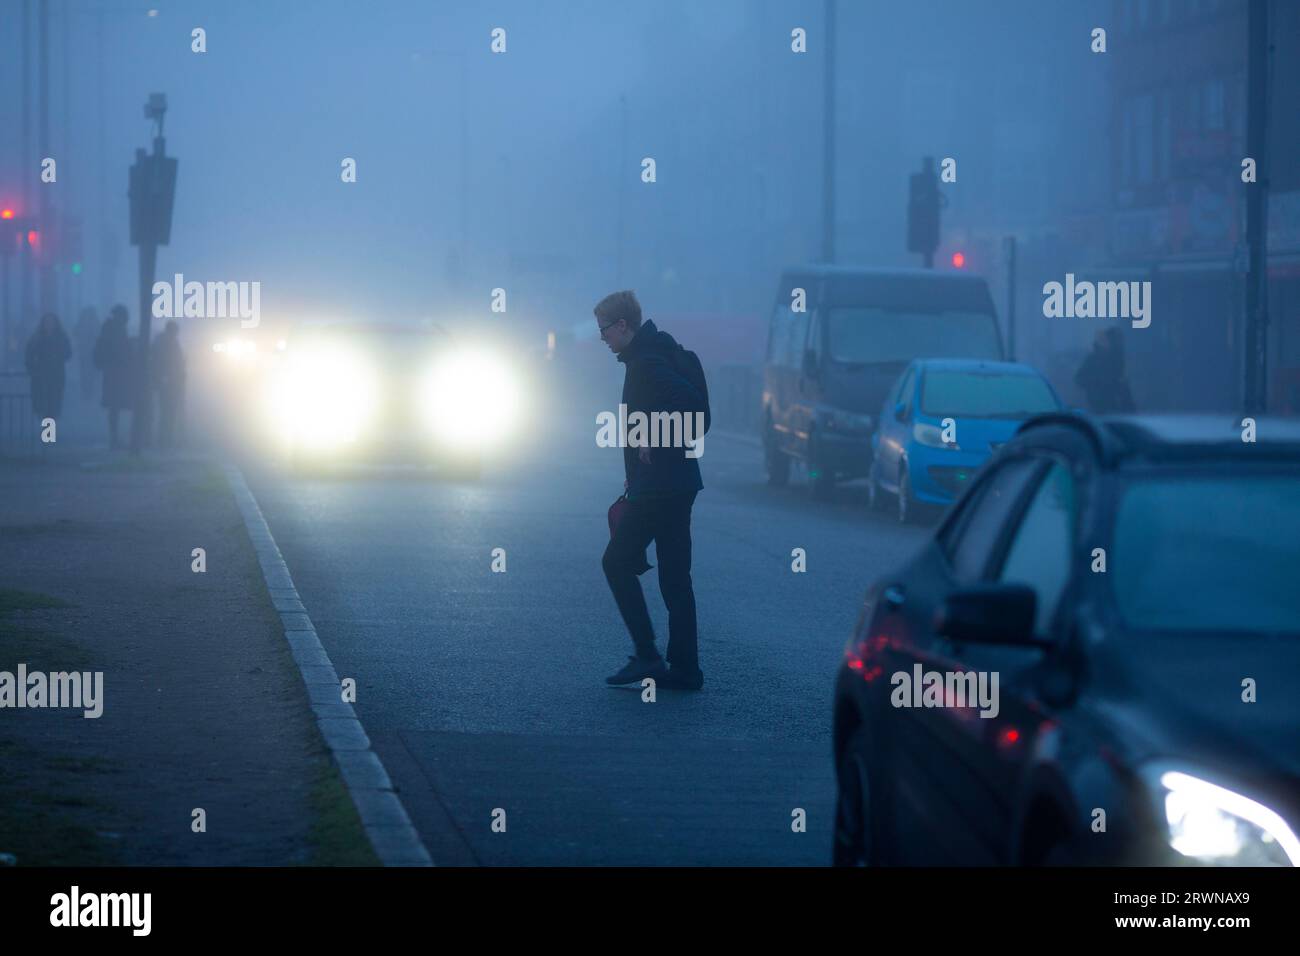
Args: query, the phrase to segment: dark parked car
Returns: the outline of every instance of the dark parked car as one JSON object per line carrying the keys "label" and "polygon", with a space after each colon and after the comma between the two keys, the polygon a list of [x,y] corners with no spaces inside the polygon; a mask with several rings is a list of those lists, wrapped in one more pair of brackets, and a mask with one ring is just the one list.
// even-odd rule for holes
{"label": "dark parked car", "polygon": [[761,424],[769,482],[785,484],[792,459],[804,461],[816,494],[829,495],[837,480],[866,477],[872,458],[870,441],[876,415],[903,368],[914,359],[923,357],[1001,360],[1003,353],[992,300],[984,278],[929,270],[883,270],[813,264],[784,271],[771,316],[764,372]]}
{"label": "dark parked car", "polygon": [[1300,610],[1300,423],[1259,421],[1256,441],[1244,441],[1239,417],[1135,416],[1095,419],[1062,411],[1031,419],[986,465],[911,562],[871,587],[836,683],[833,736],[839,786],[834,861],[843,864],[1123,864],[1300,865]]}

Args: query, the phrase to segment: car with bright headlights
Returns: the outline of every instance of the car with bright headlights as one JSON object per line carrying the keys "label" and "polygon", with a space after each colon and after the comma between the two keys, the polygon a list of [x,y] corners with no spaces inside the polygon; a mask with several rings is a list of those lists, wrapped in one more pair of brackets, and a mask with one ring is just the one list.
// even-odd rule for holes
{"label": "car with bright headlights", "polygon": [[1300,866],[1300,694],[1300,587],[1300,423],[1238,416],[1127,416],[1099,419],[1061,411],[1032,419],[983,467],[914,558],[870,586],[837,678],[832,729],[838,788],[833,860],[840,864]]}
{"label": "car with bright headlights", "polygon": [[934,510],[950,503],[996,449],[1007,442],[1023,422],[1035,415],[1062,409],[1063,405],[1053,388],[1039,372],[1026,364],[965,359],[929,359],[911,361],[888,393],[878,415],[878,426],[871,437],[872,462],[868,475],[868,496],[871,507],[883,507],[888,494],[896,503],[899,522],[908,523],[923,509]]}
{"label": "car with bright headlights", "polygon": [[263,398],[265,420],[274,445],[294,465],[309,467],[343,462],[431,464],[466,478],[478,475],[485,454],[506,440],[520,412],[520,382],[509,362],[485,346],[464,344],[440,326],[353,322],[307,325],[294,329],[273,372],[268,375]]}

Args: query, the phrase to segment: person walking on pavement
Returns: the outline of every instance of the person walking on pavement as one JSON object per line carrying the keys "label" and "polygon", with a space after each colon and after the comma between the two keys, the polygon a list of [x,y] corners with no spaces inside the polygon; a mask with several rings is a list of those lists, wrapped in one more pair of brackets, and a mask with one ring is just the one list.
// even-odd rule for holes
{"label": "person walking on pavement", "polygon": [[61,416],[65,387],[66,364],[72,355],[71,344],[55,313],[44,313],[36,331],[27,342],[25,354],[25,366],[30,378],[30,390],[32,410],[37,419],[57,419]]}
{"label": "person walking on pavement", "polygon": [[120,304],[112,307],[109,316],[104,323],[94,350],[94,364],[102,373],[101,405],[108,411],[111,448],[119,448],[119,415],[121,411],[132,407],[134,397],[132,372],[135,365],[127,329],[127,310]]}
{"label": "person walking on pavement", "polygon": [[1083,361],[1075,376],[1075,381],[1083,390],[1090,411],[1100,414],[1131,412],[1136,408],[1127,380],[1121,335],[1119,329],[1111,327],[1098,330],[1092,350]]}
{"label": "person walking on pavement", "polygon": [[[627,507],[613,530],[601,562],[606,578],[636,651],[621,670],[607,678],[608,685],[635,684],[652,677],[659,686],[698,690],[704,682],[698,659],[696,605],[691,574],[692,547],[690,525],[694,500],[703,486],[697,457],[688,457],[685,447],[624,447]],[[604,298],[593,308],[601,339],[626,367],[622,398],[629,419],[635,413],[707,411],[707,388],[697,359],[651,321],[642,321],[641,307],[633,291],[619,291]],[[638,575],[646,569],[645,552],[651,541],[655,541],[660,587],[669,616],[668,667],[655,646],[655,635]],[[692,361],[699,380],[691,382]]]}
{"label": "person walking on pavement", "polygon": [[174,320],[170,320],[155,341],[151,369],[159,396],[159,443],[161,448],[171,448],[175,439],[178,420],[183,422],[186,370],[185,357],[179,341],[179,324]]}
{"label": "person walking on pavement", "polygon": [[92,306],[86,306],[81,311],[75,330],[75,349],[78,361],[78,376],[80,397],[83,402],[93,400],[97,375],[97,370],[94,363],[94,349],[100,330],[100,323]]}

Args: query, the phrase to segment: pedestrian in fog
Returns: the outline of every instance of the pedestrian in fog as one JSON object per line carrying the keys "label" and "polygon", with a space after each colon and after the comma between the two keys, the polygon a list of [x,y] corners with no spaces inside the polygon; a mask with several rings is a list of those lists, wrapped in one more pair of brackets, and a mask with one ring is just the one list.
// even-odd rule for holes
{"label": "pedestrian in fog", "polygon": [[65,386],[66,365],[72,354],[71,344],[56,315],[52,313],[45,313],[42,317],[36,331],[27,342],[25,354],[25,366],[29,376],[32,411],[38,419],[52,418],[57,420],[61,415]]}
{"label": "pedestrian in fog", "polygon": [[178,421],[183,421],[186,370],[184,354],[179,341],[179,324],[174,320],[170,320],[155,341],[151,366],[155,386],[159,394],[159,444],[163,449],[172,447],[175,438]]}
{"label": "pedestrian in fog", "polygon": [[1135,406],[1126,375],[1125,361],[1120,330],[1112,327],[1099,330],[1094,341],[1093,349],[1086,357],[1075,375],[1075,381],[1084,392],[1089,410],[1099,414],[1133,412]]}
{"label": "pedestrian in fog", "polygon": [[94,361],[94,349],[100,330],[100,323],[92,306],[86,306],[81,310],[79,319],[75,328],[75,347],[78,363],[80,397],[84,401],[90,401],[94,395],[97,373]]}
{"label": "pedestrian in fog", "polygon": [[104,323],[94,350],[94,364],[102,374],[101,404],[108,412],[111,448],[119,448],[119,415],[121,411],[132,407],[134,396],[133,370],[134,364],[131,344],[127,331],[127,311],[123,305],[114,305]]}
{"label": "pedestrian in fog", "polygon": [[[610,588],[633,641],[635,653],[621,670],[606,679],[610,685],[636,683],[651,677],[661,686],[698,690],[704,681],[698,662],[696,604],[691,576],[691,511],[702,482],[698,459],[686,455],[687,447],[624,447],[626,507],[614,526],[602,564]],[[640,305],[633,291],[622,291],[607,296],[593,309],[601,338],[626,368],[622,399],[628,414],[661,412],[689,414],[707,409],[707,387],[696,357],[649,321],[643,322]],[[638,575],[648,568],[644,554],[651,541],[655,541],[660,588],[669,615],[668,668],[656,648],[654,631]]]}

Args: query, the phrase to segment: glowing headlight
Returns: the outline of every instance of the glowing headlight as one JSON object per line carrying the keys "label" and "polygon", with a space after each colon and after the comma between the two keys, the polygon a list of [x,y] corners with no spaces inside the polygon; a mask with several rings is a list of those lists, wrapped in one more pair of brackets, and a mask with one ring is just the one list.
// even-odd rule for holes
{"label": "glowing headlight", "polygon": [[509,368],[491,356],[477,351],[449,355],[435,366],[421,384],[419,398],[421,411],[427,424],[438,438],[452,445],[464,448],[489,445],[501,439],[515,422],[519,411],[519,398],[517,381]]}
{"label": "glowing headlight", "polygon": [[222,342],[214,343],[212,347],[214,352],[221,354],[231,361],[243,361],[252,359],[256,357],[258,349],[256,341],[249,339],[235,337]]}
{"label": "glowing headlight", "polygon": [[942,437],[942,430],[934,425],[917,421],[913,428],[913,435],[916,441],[922,445],[929,447],[961,450],[956,442],[945,442]]}
{"label": "glowing headlight", "polygon": [[1201,863],[1224,866],[1300,866],[1300,842],[1283,818],[1274,811],[1250,798],[1189,774],[1173,771],[1159,772],[1158,782],[1163,794],[1164,821],[1168,828],[1168,844],[1180,854]]}
{"label": "glowing headlight", "polygon": [[283,438],[297,444],[316,448],[331,447],[355,441],[374,418],[378,400],[377,382],[371,369],[357,356],[343,349],[329,348],[293,355],[271,389],[269,396],[270,412]]}

